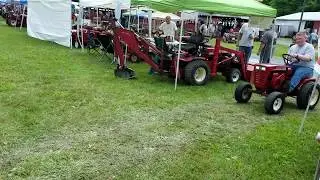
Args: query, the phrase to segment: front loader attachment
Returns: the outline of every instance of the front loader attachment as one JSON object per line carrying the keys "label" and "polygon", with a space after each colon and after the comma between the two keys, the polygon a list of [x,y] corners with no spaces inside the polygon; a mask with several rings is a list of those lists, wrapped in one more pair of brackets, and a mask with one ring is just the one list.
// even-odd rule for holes
{"label": "front loader attachment", "polygon": [[129,68],[126,68],[128,67],[122,69],[118,67],[118,68],[114,70],[114,72],[115,76],[120,78],[127,79],[135,79],[136,77],[135,71]]}

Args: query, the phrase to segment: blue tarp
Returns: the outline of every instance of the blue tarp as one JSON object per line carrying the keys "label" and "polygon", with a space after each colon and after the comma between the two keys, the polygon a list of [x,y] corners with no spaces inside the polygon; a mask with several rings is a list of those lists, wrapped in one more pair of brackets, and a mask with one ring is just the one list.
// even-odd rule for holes
{"label": "blue tarp", "polygon": [[23,5],[27,4],[27,1],[29,0],[0,0],[1,3],[16,3],[23,4]]}

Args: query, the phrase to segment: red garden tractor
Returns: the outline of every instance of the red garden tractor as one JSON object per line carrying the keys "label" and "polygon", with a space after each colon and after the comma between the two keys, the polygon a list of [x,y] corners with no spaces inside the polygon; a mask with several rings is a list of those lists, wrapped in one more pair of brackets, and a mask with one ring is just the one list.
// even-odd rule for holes
{"label": "red garden tractor", "polygon": [[[226,76],[227,80],[234,83],[242,78],[246,78],[246,66],[244,62],[244,54],[241,52],[226,48],[220,46],[220,40],[216,40],[215,48],[201,41],[193,40],[191,36],[191,41],[184,43],[182,48],[178,75],[179,79],[182,79],[189,84],[194,85],[205,85],[210,78],[216,76],[219,72]],[[116,76],[128,79],[135,78],[135,72],[127,67],[125,59],[124,51],[132,52],[141,60],[150,65],[153,70],[161,74],[166,73],[173,78],[176,74],[178,55],[177,56],[178,50],[174,48],[169,48],[164,38],[155,38],[155,45],[151,44],[148,40],[136,34],[132,31],[117,26],[114,30],[114,51],[115,55],[118,59],[118,64],[115,73]]]}
{"label": "red garden tractor", "polygon": [[266,97],[264,106],[266,113],[271,114],[279,114],[283,108],[286,97],[291,97],[296,98],[297,107],[300,109],[306,109],[308,105],[310,99],[310,109],[314,109],[318,103],[320,95],[320,86],[316,86],[316,92],[313,97],[310,97],[312,92],[315,85],[315,79],[310,77],[303,79],[294,91],[288,94],[289,84],[291,79],[293,75],[293,71],[291,65],[298,60],[290,55],[284,53],[283,57],[284,65],[260,64],[248,65],[247,80],[249,82],[243,82],[239,84],[235,91],[235,98],[238,103],[247,103],[250,99],[253,93],[255,93]]}

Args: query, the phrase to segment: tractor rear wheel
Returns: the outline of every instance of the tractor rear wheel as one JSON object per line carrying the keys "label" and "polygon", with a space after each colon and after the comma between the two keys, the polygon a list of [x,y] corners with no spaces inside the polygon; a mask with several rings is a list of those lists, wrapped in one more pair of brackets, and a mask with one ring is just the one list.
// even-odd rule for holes
{"label": "tractor rear wheel", "polygon": [[252,93],[252,88],[251,84],[246,82],[241,82],[243,83],[239,84],[235,91],[235,98],[238,103],[246,103],[251,99]]}
{"label": "tractor rear wheel", "polygon": [[265,103],[265,107],[266,113],[271,114],[279,114],[282,110],[284,105],[285,99],[285,95],[279,92],[274,92],[270,94],[266,97]]}
{"label": "tractor rear wheel", "polygon": [[237,68],[231,68],[229,72],[228,71],[226,75],[227,81],[227,82],[234,83],[238,82],[241,78],[241,73],[239,69]]}
{"label": "tractor rear wheel", "polygon": [[185,81],[189,84],[194,85],[199,85],[197,86],[205,85],[209,79],[210,74],[210,70],[208,66],[204,61],[200,60],[196,60],[187,64],[184,70]]}
{"label": "tractor rear wheel", "polygon": [[306,109],[309,103],[309,99],[310,101],[310,109],[312,110],[315,108],[319,101],[320,95],[320,86],[318,85],[314,95],[310,98],[311,95],[315,84],[314,82],[310,82],[304,85],[303,86],[299,92],[297,98],[296,97],[297,107],[300,109]]}

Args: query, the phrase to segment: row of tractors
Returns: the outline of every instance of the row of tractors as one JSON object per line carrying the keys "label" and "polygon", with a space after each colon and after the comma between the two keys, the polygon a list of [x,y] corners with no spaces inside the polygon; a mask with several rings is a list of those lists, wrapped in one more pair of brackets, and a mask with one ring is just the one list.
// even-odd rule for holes
{"label": "row of tractors", "polygon": [[[289,55],[283,55],[284,65],[260,64],[247,64],[244,59],[244,55],[242,52],[221,46],[221,39],[227,40],[225,38],[217,38],[214,46],[210,44],[202,37],[194,35],[183,38],[180,55],[176,46],[167,45],[166,38],[155,37],[153,42],[131,30],[126,29],[121,26],[115,25],[116,21],[112,19],[106,23],[104,28],[99,28],[85,27],[80,31],[75,26],[72,32],[72,40],[74,47],[80,47],[80,43],[90,48],[89,40],[97,40],[102,37],[106,40],[98,45],[103,46],[108,53],[113,53],[118,61],[115,71],[115,76],[130,79],[136,78],[135,72],[127,66],[127,59],[140,60],[150,65],[152,69],[160,74],[168,74],[169,77],[175,77],[177,73],[179,79],[191,85],[205,85],[211,78],[220,74],[226,77],[226,80],[231,83],[235,83],[242,80],[236,89],[234,96],[236,101],[240,103],[247,103],[250,99],[253,93],[255,93],[266,97],[265,104],[265,109],[268,114],[279,114],[283,108],[286,96],[296,98],[297,106],[300,109],[306,109],[309,104],[311,109],[314,109],[318,103],[320,96],[320,86],[316,87],[316,92],[312,98],[311,93],[316,83],[314,78],[307,78],[301,81],[299,85],[294,92],[288,93],[288,85],[293,74],[291,64],[298,61]],[[22,21],[25,8],[20,5],[7,4],[1,7],[1,15],[5,18],[8,25],[13,26],[26,26],[26,20]]]}
{"label": "row of tractors", "polygon": [[[226,77],[226,80],[231,83],[235,83],[241,80],[235,91],[234,98],[239,103],[247,103],[251,99],[253,92],[266,97],[265,102],[265,111],[269,114],[277,114],[281,112],[285,102],[285,98],[290,97],[295,98],[298,109],[306,109],[309,104],[311,109],[314,109],[319,102],[320,94],[320,86],[316,84],[315,79],[311,77],[306,78],[302,80],[297,88],[293,92],[288,93],[289,83],[293,75],[293,70],[291,65],[299,60],[287,54],[283,54],[283,65],[265,64],[255,64],[245,63],[244,56],[242,52],[221,46],[221,38],[217,38],[214,47],[201,37],[197,36],[184,37],[182,42],[180,56],[178,54],[178,48],[166,45],[166,38],[155,38],[155,45],[148,40],[139,35],[134,32],[121,27],[115,27],[113,39],[114,49],[114,56],[118,58],[118,63],[115,72],[115,76],[132,80],[136,76],[135,71],[128,67],[126,61],[126,50],[134,53],[138,58],[151,66],[154,71],[160,74],[168,74],[169,77],[175,77],[177,73],[179,79],[191,85],[205,85],[209,79],[220,74]],[[314,86],[317,89],[312,97],[311,96]],[[178,64],[178,55],[180,58]]]}
{"label": "row of tractors", "polygon": [[27,25],[26,21],[27,22],[26,18],[27,10],[26,6],[20,4],[8,3],[2,3],[0,7],[0,14],[6,21],[7,25],[14,27],[26,27]]}

